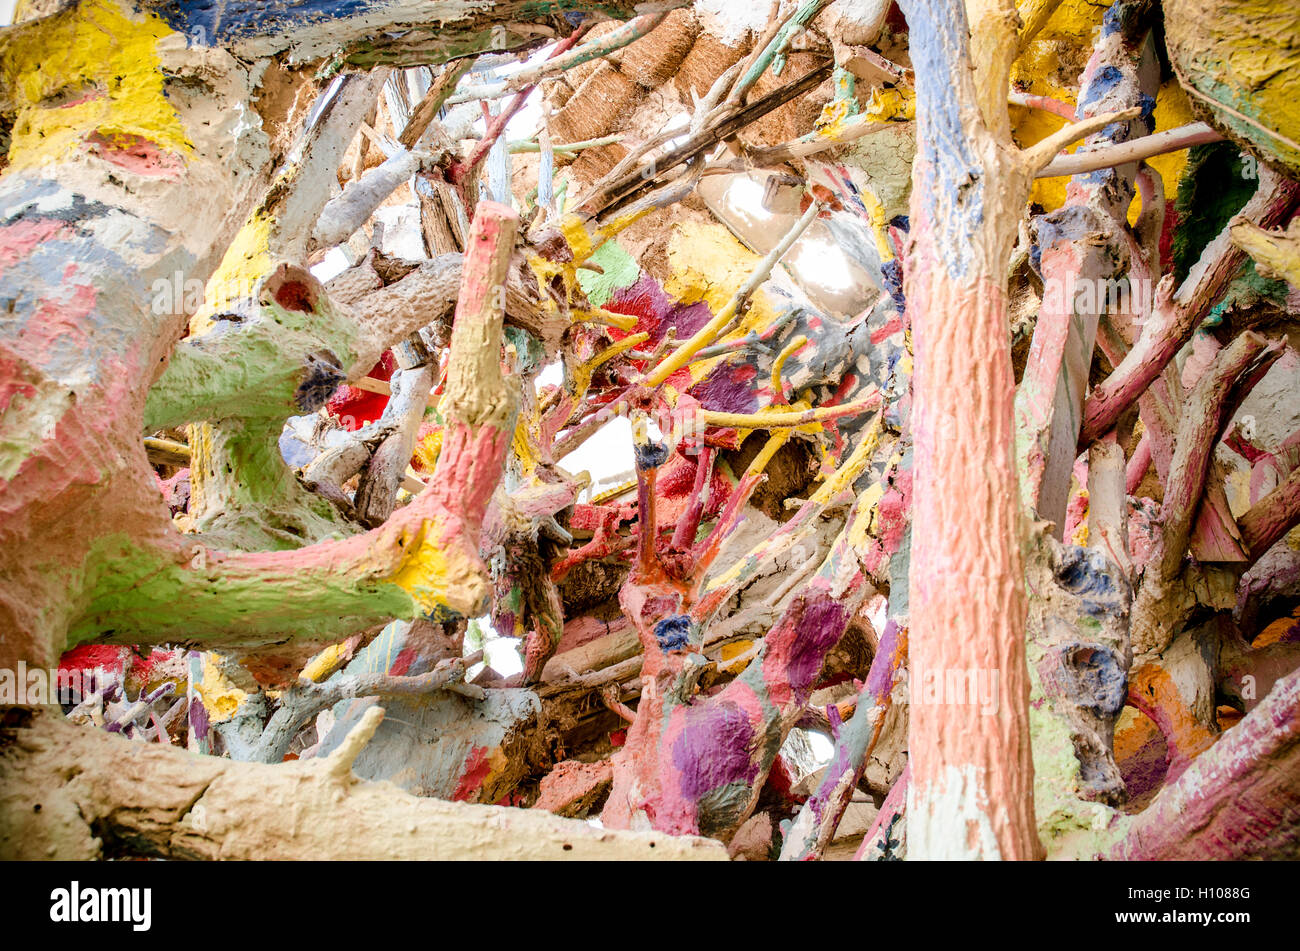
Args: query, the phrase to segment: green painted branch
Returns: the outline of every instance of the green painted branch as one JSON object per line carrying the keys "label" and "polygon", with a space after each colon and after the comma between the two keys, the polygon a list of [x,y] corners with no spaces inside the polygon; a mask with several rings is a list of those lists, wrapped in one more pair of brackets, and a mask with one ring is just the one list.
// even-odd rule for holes
{"label": "green painted branch", "polygon": [[378,529],[346,540],[322,542],[293,552],[221,553],[194,546],[179,535],[144,545],[122,532],[92,542],[89,597],[70,634],[75,641],[98,635],[135,643],[221,636],[223,645],[253,645],[271,638],[325,636],[350,632],[387,618],[439,612],[469,615],[480,613],[488,596],[487,572],[478,555],[478,537],[486,505],[499,480],[513,427],[514,395],[500,368],[504,294],[500,293],[516,237],[517,215],[500,205],[480,203],[464,265],[443,407],[447,422],[437,476],[432,485]]}

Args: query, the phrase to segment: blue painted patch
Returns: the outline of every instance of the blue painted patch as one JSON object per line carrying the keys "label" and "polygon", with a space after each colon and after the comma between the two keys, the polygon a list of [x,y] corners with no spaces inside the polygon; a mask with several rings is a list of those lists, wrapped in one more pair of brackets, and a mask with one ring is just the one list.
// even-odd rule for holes
{"label": "blue painted patch", "polygon": [[1079,112],[1083,113],[1083,107],[1094,104],[1109,92],[1119,85],[1123,78],[1123,73],[1118,67],[1108,64],[1095,71],[1087,85],[1081,92],[1079,103]]}
{"label": "blue painted patch", "polygon": [[880,267],[885,290],[888,292],[899,314],[905,313],[905,300],[903,292],[903,276],[901,264],[897,258],[886,262]]}
{"label": "blue painted patch", "polygon": [[669,652],[685,648],[688,644],[691,627],[691,622],[689,616],[679,615],[662,619],[655,624],[654,635],[662,651]]}
{"label": "blue painted patch", "polygon": [[960,120],[960,98],[953,91],[971,81],[967,55],[969,30],[964,5],[958,0],[904,0],[901,5],[909,26],[910,54],[916,74],[918,142],[922,181],[917,185],[932,195],[933,219],[931,223],[941,258],[940,263],[954,279],[967,276],[973,259],[972,246],[976,230],[983,220],[983,173]]}
{"label": "blue painted patch", "polygon": [[387,5],[379,0],[166,0],[154,7],[154,11],[173,29],[186,35],[191,45],[217,46],[233,40],[291,32],[308,25],[364,13],[373,8]]}
{"label": "blue painted patch", "polygon": [[1127,668],[1113,650],[1101,644],[1082,642],[1067,644],[1062,650],[1062,668],[1073,676],[1058,680],[1059,685],[1070,701],[1100,717],[1112,717],[1117,715],[1123,707],[1127,697]]}
{"label": "blue painted patch", "polygon": [[1107,9],[1103,16],[1102,25],[1101,36],[1108,36],[1117,32],[1122,29],[1123,20],[1122,11],[1124,4],[1123,2],[1117,2]]}
{"label": "blue painted patch", "polygon": [[1141,109],[1141,113],[1140,117],[1146,127],[1147,133],[1150,134],[1155,129],[1155,122],[1153,113],[1156,106],[1156,101],[1155,97],[1144,93],[1139,96],[1138,104]]}
{"label": "blue painted patch", "polygon": [[1077,546],[1067,545],[1062,548],[1059,558],[1053,564],[1054,577],[1064,590],[1081,598],[1081,606],[1088,615],[1098,618],[1124,610],[1129,596],[1128,587],[1122,580],[1118,581],[1111,572],[1111,565],[1100,553]]}
{"label": "blue painted patch", "polygon": [[346,378],[337,358],[327,351],[306,355],[303,378],[295,393],[295,403],[304,412],[314,412],[324,405],[337,388]]}
{"label": "blue painted patch", "polygon": [[634,445],[635,460],[638,471],[644,471],[657,468],[667,461],[669,454],[668,448],[662,444],[650,442],[643,445]]}

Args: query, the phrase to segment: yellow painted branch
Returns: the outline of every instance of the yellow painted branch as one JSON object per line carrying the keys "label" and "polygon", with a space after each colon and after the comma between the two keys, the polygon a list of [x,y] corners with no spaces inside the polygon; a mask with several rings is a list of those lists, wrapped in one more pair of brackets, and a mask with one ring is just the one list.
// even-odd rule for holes
{"label": "yellow painted branch", "polygon": [[880,404],[879,394],[874,394],[867,399],[837,406],[824,407],[798,412],[773,412],[749,414],[742,414],[703,410],[699,411],[700,420],[706,425],[742,429],[771,429],[789,427],[797,427],[840,417],[860,414],[878,408]]}
{"label": "yellow painted branch", "polygon": [[642,382],[651,387],[660,385],[674,373],[689,363],[699,351],[715,341],[756,290],[769,276],[772,269],[812,222],[821,208],[815,201],[772,251],[763,259],[736,293],[712,319],[661,363],[646,375]]}

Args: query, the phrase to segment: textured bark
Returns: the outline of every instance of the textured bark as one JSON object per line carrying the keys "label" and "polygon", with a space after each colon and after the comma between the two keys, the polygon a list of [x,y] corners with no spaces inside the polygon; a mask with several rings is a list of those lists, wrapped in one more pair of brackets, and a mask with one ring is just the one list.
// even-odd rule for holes
{"label": "textured bark", "polygon": [[337,751],[327,758],[275,765],[236,762],[135,742],[71,725],[49,711],[8,708],[0,732],[0,858],[92,860],[120,850],[172,859],[272,860],[477,859],[726,859],[723,845],[709,840],[595,829],[585,823],[551,816],[544,812],[464,804],[411,796],[389,783],[360,781],[350,766],[383,717],[375,707]]}
{"label": "textured bark", "polygon": [[1300,855],[1300,773],[1300,751],[1300,673],[1279,681],[1258,707],[1198,759],[1143,812],[1121,824],[1121,839],[1105,857],[1124,860],[1295,858]]}
{"label": "textured bark", "polygon": [[[917,74],[917,161],[913,173],[912,241],[903,281],[917,350],[913,382],[914,496],[910,602],[910,722],[909,855],[921,858],[949,857],[1031,859],[1040,855],[1033,810],[1033,774],[1027,714],[1029,685],[1024,652],[1025,603],[1012,423],[1013,384],[1008,335],[1005,264],[1011,252],[1019,210],[1032,172],[999,133],[1005,129],[1005,77],[994,68],[980,78],[996,90],[978,89],[969,69],[964,8],[959,3],[906,4]],[[917,703],[924,678],[946,678],[947,671],[996,677],[997,716],[981,715],[979,702]],[[1000,108],[1002,123],[983,124]]]}
{"label": "textured bark", "polygon": [[[491,21],[518,13],[517,6],[470,13],[458,7],[390,2],[340,8],[337,18],[304,23],[302,11],[289,3],[231,9],[215,31],[211,9],[154,5],[162,17],[133,17],[132,7],[114,0],[94,0],[6,30],[6,76],[17,95],[15,132],[0,193],[1,295],[15,302],[0,342],[0,363],[6,370],[6,428],[14,435],[1,461],[0,627],[16,633],[0,646],[0,661],[11,667],[20,659],[47,664],[76,639],[109,632],[142,644],[167,629],[189,631],[220,583],[206,569],[223,557],[177,534],[158,499],[139,435],[149,387],[166,365],[185,320],[178,306],[149,306],[155,281],[204,280],[272,182],[274,149],[286,149],[305,114],[294,97],[260,96],[256,78],[280,76],[280,68],[262,60],[253,71],[220,46],[188,50],[183,32],[234,45],[245,58],[272,54],[294,39],[301,56],[327,34],[332,45],[386,24],[432,22],[442,13],[484,33],[483,44],[524,42],[505,31],[492,36]],[[56,135],[46,135],[45,84],[116,91],[105,106],[120,135],[141,140],[136,153],[100,143],[101,108],[94,104],[62,113]],[[306,562],[296,571],[270,554],[239,569],[237,554],[227,561],[232,597],[239,600],[283,570],[303,597],[296,610],[305,615],[314,595]],[[326,356],[289,350],[301,409],[315,409],[337,380],[339,352]],[[411,612],[371,577],[352,588],[353,605],[336,605],[336,629],[366,627],[364,618]],[[141,613],[118,615],[122,582],[149,576],[155,587],[136,594],[156,601],[147,613],[168,615],[186,611],[185,591],[192,591],[194,615],[148,620]],[[223,369],[227,390],[246,398],[238,373],[256,362],[250,354]],[[212,617],[219,628],[249,611],[233,603]],[[268,619],[280,639],[294,627],[285,615]],[[76,541],[56,527],[74,514],[81,533]],[[53,45],[70,50],[55,72],[46,52]],[[332,565],[348,560],[346,550],[325,556]]]}

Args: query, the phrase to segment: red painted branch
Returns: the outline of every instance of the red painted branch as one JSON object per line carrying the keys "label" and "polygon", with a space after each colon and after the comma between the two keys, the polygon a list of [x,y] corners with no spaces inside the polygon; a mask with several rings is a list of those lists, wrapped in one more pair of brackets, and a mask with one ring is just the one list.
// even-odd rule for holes
{"label": "red painted branch", "polygon": [[[496,140],[503,134],[510,120],[517,114],[536,87],[534,83],[521,89],[506,107],[488,122],[483,135],[465,162],[456,165],[451,176],[453,184],[462,187],[477,171],[486,158]],[[556,43],[548,59],[553,59],[571,48],[587,31],[589,26],[585,23],[567,37]],[[487,109],[486,101],[482,106]]]}
{"label": "red painted branch", "polygon": [[672,538],[671,547],[676,550],[688,550],[694,545],[695,539],[708,499],[707,487],[712,476],[715,450],[711,447],[704,446],[697,461],[694,482],[688,502],[686,513],[677,527]]}
{"label": "red painted branch", "polygon": [[1084,419],[1078,441],[1078,447],[1081,452],[1116,424],[1122,414],[1137,401],[1191,336],[1198,322],[1198,314],[1173,306],[1173,278],[1168,274],[1156,288],[1152,311],[1136,344],[1107,378],[1093,390],[1084,407]]}
{"label": "red painted branch", "polygon": [[[1115,424],[1124,411],[1153,385],[1175,354],[1191,339],[1192,333],[1219,299],[1246,257],[1231,241],[1227,227],[1209,244],[1177,292],[1171,295],[1168,275],[1156,288],[1152,309],[1135,346],[1103,383],[1096,387],[1086,403],[1079,441],[1080,452]],[[1300,198],[1300,184],[1263,172],[1257,192],[1242,210],[1242,217],[1256,222],[1262,227],[1272,227],[1285,219]],[[1158,450],[1168,434],[1153,432]],[[1144,418],[1149,431],[1157,421]],[[1157,465],[1164,465],[1157,450]],[[1171,400],[1177,401],[1177,394],[1169,394]]]}
{"label": "red painted branch", "polygon": [[1151,443],[1148,435],[1144,433],[1140,438],[1127,465],[1125,479],[1125,490],[1127,495],[1134,495],[1151,464],[1152,458]]}

